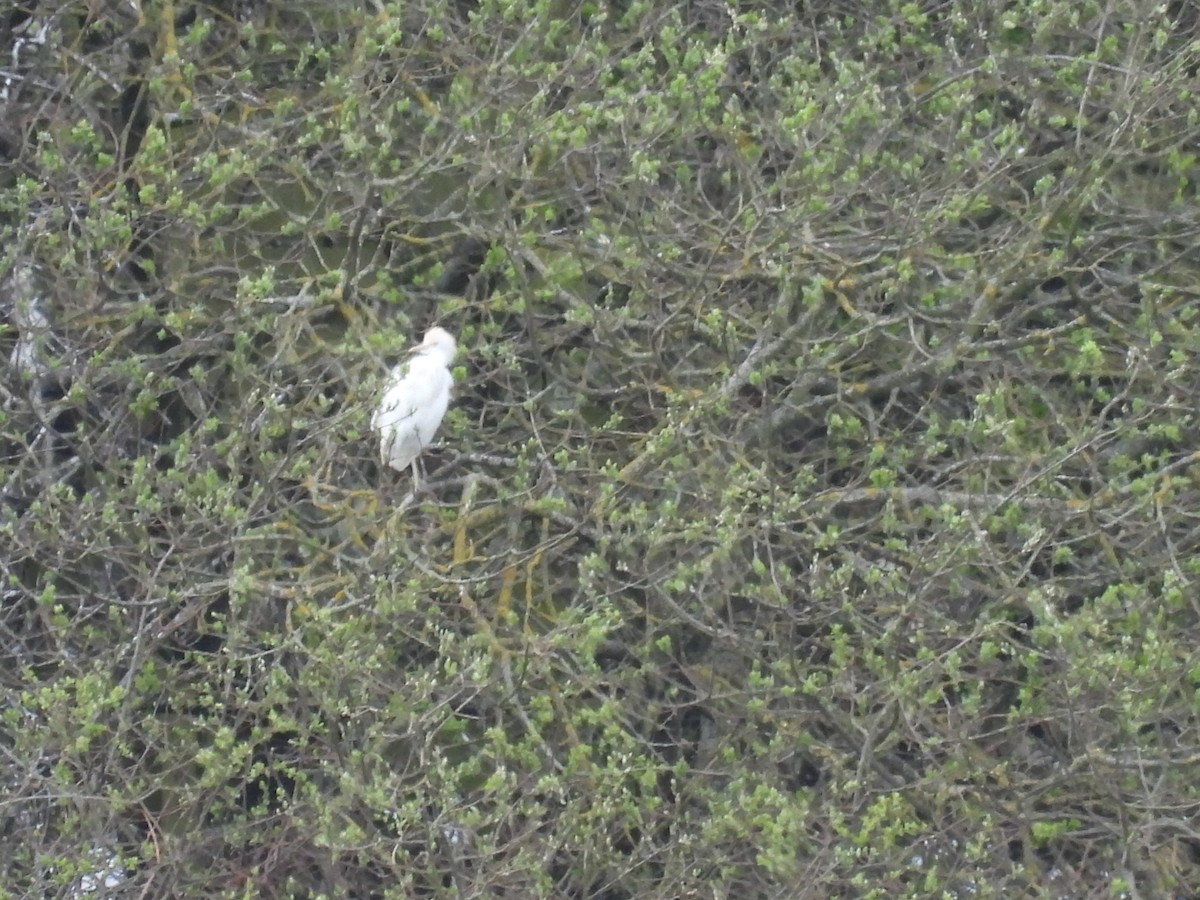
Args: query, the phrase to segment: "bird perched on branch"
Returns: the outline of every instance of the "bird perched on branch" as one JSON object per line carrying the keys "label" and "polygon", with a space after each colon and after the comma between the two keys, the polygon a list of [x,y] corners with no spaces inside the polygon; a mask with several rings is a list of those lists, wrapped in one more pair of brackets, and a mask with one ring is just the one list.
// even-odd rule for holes
{"label": "bird perched on branch", "polygon": [[419,479],[417,460],[423,449],[430,444],[448,408],[453,379],[450,368],[456,353],[455,338],[443,328],[435,327],[426,332],[423,342],[410,350],[410,357],[393,368],[383,397],[371,420],[372,428],[379,433],[381,460],[399,472],[411,466],[415,481]]}

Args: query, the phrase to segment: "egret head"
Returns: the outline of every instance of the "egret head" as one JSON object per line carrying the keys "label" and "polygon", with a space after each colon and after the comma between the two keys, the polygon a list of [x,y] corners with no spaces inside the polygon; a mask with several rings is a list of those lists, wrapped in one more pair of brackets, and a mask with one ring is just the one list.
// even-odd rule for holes
{"label": "egret head", "polygon": [[422,343],[413,348],[413,352],[425,355],[432,355],[441,358],[448,367],[452,363],[456,354],[456,340],[448,331],[440,327],[434,327],[425,333]]}

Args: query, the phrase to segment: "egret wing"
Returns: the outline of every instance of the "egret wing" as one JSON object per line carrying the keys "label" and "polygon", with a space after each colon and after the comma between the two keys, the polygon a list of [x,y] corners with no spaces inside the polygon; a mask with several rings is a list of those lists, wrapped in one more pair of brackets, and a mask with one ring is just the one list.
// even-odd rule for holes
{"label": "egret wing", "polygon": [[418,356],[395,368],[381,402],[372,418],[372,425],[380,434],[382,460],[397,470],[406,469],[432,440],[448,408],[452,377],[448,370],[440,361],[424,356]]}

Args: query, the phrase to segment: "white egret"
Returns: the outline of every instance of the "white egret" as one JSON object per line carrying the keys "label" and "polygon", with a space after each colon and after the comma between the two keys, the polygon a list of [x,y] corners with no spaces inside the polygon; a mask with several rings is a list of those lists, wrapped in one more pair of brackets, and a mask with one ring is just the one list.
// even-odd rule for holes
{"label": "white egret", "polygon": [[455,338],[443,328],[435,327],[426,332],[422,343],[411,349],[411,356],[393,368],[380,404],[373,415],[371,425],[379,433],[381,460],[399,472],[412,466],[414,481],[418,480],[417,458],[431,442],[448,408],[453,379],[450,368],[456,353]]}

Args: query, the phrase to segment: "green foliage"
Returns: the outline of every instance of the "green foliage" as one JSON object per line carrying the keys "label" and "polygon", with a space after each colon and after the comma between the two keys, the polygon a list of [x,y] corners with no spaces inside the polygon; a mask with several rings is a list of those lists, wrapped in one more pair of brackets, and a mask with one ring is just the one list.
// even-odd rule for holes
{"label": "green foliage", "polygon": [[[650,4],[426,0],[361,6],[302,1],[235,15],[187,4],[85,5],[71,13],[33,1],[11,22],[0,167],[0,657],[2,792],[0,890],[14,897],[110,890],[157,896],[884,897],[1171,896],[1200,881],[1190,835],[1176,823],[1196,802],[1188,740],[1197,726],[1196,366],[1196,26],[1188,10],[1024,0],[1006,4]],[[458,334],[457,391],[422,491],[379,463],[368,420],[387,366],[433,322]]]}

